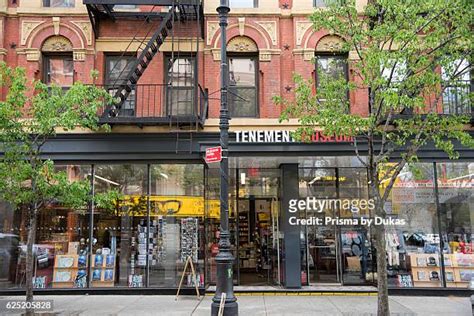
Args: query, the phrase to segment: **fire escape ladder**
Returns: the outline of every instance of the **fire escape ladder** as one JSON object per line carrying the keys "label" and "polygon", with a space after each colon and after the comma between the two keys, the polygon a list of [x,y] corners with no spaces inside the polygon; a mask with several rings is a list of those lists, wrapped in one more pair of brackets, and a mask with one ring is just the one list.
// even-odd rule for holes
{"label": "fire escape ladder", "polygon": [[117,117],[119,114],[122,106],[129,96],[148,66],[152,61],[154,56],[158,53],[161,46],[170,34],[173,27],[173,21],[175,13],[175,7],[171,7],[169,11],[162,20],[160,25],[141,52],[138,58],[132,62],[132,66],[130,70],[123,81],[118,87],[114,97],[117,104],[109,105],[104,112],[103,117]]}

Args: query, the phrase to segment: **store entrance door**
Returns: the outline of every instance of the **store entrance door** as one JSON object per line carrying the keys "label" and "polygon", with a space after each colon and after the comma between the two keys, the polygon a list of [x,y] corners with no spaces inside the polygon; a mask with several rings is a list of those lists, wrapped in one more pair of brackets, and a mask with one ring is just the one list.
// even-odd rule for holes
{"label": "store entrance door", "polygon": [[309,283],[340,283],[338,260],[338,241],[336,229],[332,224],[328,226],[309,226],[307,230],[307,235],[308,247],[307,251],[308,255],[309,279]]}
{"label": "store entrance door", "polygon": [[278,236],[276,235],[278,227],[278,219],[273,208],[277,205],[271,198],[259,198],[252,197],[239,200],[238,225],[238,254],[239,276],[239,284],[243,285],[262,286],[275,284],[277,273],[279,265],[278,255],[279,251],[279,243]]}

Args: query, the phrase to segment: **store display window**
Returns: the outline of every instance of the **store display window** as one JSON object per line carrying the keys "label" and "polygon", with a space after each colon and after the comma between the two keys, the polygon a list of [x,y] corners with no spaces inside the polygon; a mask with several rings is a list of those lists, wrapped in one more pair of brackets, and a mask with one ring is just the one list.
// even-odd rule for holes
{"label": "store display window", "polygon": [[473,253],[474,245],[472,237],[474,222],[474,196],[472,192],[474,185],[474,163],[461,163],[437,163],[437,176],[438,194],[440,209],[441,223],[443,231],[443,240],[445,244],[444,260],[445,266],[445,278],[447,287],[469,287],[470,282],[474,279],[474,255]]}
{"label": "store display window", "polygon": [[26,243],[26,239],[20,239],[20,222],[15,220],[18,219],[17,212],[12,206],[5,202],[0,201],[0,281],[0,289],[14,288],[20,286],[22,282],[18,282],[16,275],[18,260],[19,246]]}
{"label": "store display window", "polygon": [[[207,168],[200,164],[133,164],[59,165],[55,168],[66,173],[70,181],[89,180],[96,196],[114,190],[119,193],[119,199],[106,207],[98,203],[75,210],[53,202],[39,212],[35,246],[34,287],[39,289],[58,288],[64,289],[122,287],[138,288],[149,287],[178,287],[186,261],[193,263],[195,274],[188,269],[183,280],[183,287],[203,286],[215,283],[220,221],[220,205],[219,200],[220,176],[218,168]],[[389,287],[469,287],[474,270],[473,240],[474,216],[473,208],[474,164],[463,162],[419,163],[403,168],[384,207],[389,217],[406,220],[404,226],[387,226],[386,241]],[[230,168],[229,173],[229,225],[234,258],[234,284],[265,285],[280,284],[284,277],[282,267],[285,259],[280,222],[280,169]],[[375,252],[370,228],[358,226],[305,226],[301,227],[301,281],[303,285],[319,283],[365,284],[376,282]],[[314,197],[323,200],[341,199],[362,200],[368,198],[366,171],[351,157],[325,158],[299,169],[299,198]],[[27,209],[23,207],[13,208],[8,203],[0,203],[0,289],[24,288],[26,275],[25,266],[27,229],[26,225]],[[326,208],[321,212],[307,210],[300,213],[299,218],[328,216],[346,219],[361,216],[373,216],[370,211],[353,212],[337,208]],[[339,162],[350,167],[338,167]]]}
{"label": "store display window", "polygon": [[[36,240],[33,247],[34,261],[33,281],[34,287],[38,289],[55,288],[80,288],[87,287],[87,261],[89,253],[88,244],[90,212],[87,207],[80,209],[72,209],[57,203],[50,203],[41,209],[37,217]],[[26,277],[26,249],[28,228],[27,223],[28,210],[25,205],[14,209],[6,203],[2,203],[0,213],[1,222],[0,231],[0,260],[1,288],[17,288],[25,287]],[[56,170],[65,172],[70,181],[90,180],[90,166],[70,165],[56,166]]]}
{"label": "store display window", "polygon": [[388,263],[387,269],[389,285],[396,287],[442,287],[440,237],[439,230],[435,191],[435,181],[433,164],[425,163],[406,165],[397,178],[386,206],[387,217],[406,220],[404,226],[386,226],[386,246]]}
{"label": "store display window", "polygon": [[114,208],[104,208],[96,207],[94,211],[94,220],[92,248],[93,249],[91,261],[92,267],[92,287],[112,287],[116,286],[140,288],[146,286],[146,250],[144,241],[146,240],[147,214],[146,192],[147,186],[147,165],[96,165],[94,171],[94,188],[96,195],[114,190],[119,192],[121,197]]}
{"label": "store display window", "polygon": [[[204,286],[205,281],[204,266],[204,219],[205,215],[204,194],[204,169],[202,165],[194,164],[162,164],[158,165],[151,165],[150,172],[150,186],[151,190],[150,201],[150,233],[148,242],[149,286],[164,287],[177,287],[184,272],[185,275],[182,286]],[[192,262],[195,272],[193,276],[191,269],[184,270],[187,261]]]}

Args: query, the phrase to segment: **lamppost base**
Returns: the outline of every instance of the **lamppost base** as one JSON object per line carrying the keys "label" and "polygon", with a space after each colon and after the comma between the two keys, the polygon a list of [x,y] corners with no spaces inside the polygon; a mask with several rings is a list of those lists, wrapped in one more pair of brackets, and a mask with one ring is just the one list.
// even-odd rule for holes
{"label": "lamppost base", "polygon": [[[238,316],[238,305],[236,301],[232,302],[229,302],[224,304],[224,308],[223,315],[226,316]],[[214,301],[211,305],[211,316],[217,316],[219,311],[220,304],[215,302]]]}

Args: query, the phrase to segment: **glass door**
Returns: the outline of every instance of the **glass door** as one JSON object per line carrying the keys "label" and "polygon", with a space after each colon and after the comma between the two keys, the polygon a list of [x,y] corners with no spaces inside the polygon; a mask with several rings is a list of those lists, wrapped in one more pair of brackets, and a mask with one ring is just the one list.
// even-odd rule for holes
{"label": "glass door", "polygon": [[279,256],[280,252],[279,245],[278,201],[279,169],[246,168],[236,170],[236,192],[238,192],[238,207],[237,220],[238,238],[237,242],[238,250],[237,260],[239,281],[239,285],[265,286],[279,283]]}
{"label": "glass door", "polygon": [[[320,283],[341,283],[339,267],[340,266],[338,228],[333,225],[312,225],[305,228],[306,238],[306,263],[307,267],[309,284]],[[337,198],[336,172],[335,168],[304,168],[300,170],[300,198],[313,197],[319,200],[327,200],[326,208],[310,211],[306,211],[306,218],[321,218],[324,224],[325,217],[335,218],[336,211],[333,207],[334,203],[329,203],[331,199]]]}
{"label": "glass door", "polygon": [[309,226],[307,230],[307,242],[309,277],[309,283],[339,283],[340,281],[338,270],[339,270],[338,255],[338,246],[336,228],[331,225],[329,226]]}
{"label": "glass door", "polygon": [[[206,276],[206,285],[215,285],[217,278],[217,268],[215,259],[219,251],[218,246],[220,230],[220,176],[218,168],[209,168],[205,167],[205,188],[204,192],[205,218],[205,228],[206,242],[205,246]],[[230,177],[229,182],[229,224],[231,248],[232,253],[237,262],[237,246],[236,212],[235,193],[233,189],[235,186],[234,170],[230,169],[229,172]],[[236,284],[238,279],[237,269],[237,265],[234,263],[234,284]]]}

